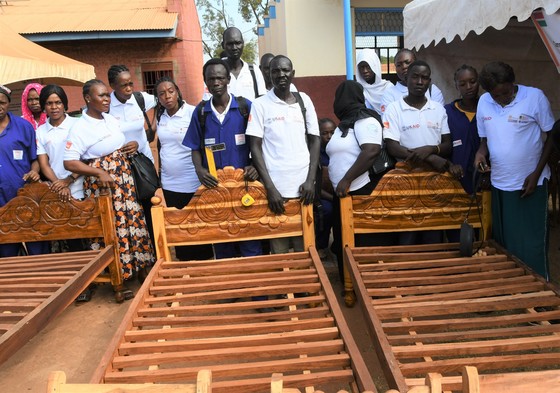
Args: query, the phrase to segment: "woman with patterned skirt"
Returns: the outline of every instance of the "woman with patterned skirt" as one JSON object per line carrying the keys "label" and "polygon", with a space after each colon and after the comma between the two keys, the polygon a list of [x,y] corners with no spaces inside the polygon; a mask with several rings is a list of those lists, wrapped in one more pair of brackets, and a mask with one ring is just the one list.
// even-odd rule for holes
{"label": "woman with patterned skirt", "polygon": [[[84,188],[85,196],[98,196],[101,188],[111,187],[112,191],[113,206],[115,213],[118,244],[124,279],[129,279],[137,273],[140,279],[145,277],[146,268],[153,263],[154,257],[143,209],[137,199],[134,181],[128,156],[137,151],[138,145],[136,141],[125,143],[125,137],[120,128],[118,120],[107,113],[111,97],[106,86],[101,80],[90,80],[83,86],[83,94],[87,107],[82,116],[69,132],[64,158],[64,167],[76,174],[85,175]],[[125,293],[125,298],[130,298],[134,295],[128,289]],[[100,243],[93,243],[92,248],[100,248]]]}

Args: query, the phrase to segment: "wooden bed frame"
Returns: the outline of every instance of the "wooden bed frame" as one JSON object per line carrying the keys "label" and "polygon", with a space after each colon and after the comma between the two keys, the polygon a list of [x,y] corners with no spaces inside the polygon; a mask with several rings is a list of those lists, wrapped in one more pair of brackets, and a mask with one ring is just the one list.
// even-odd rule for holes
{"label": "wooden bed frame", "polygon": [[[379,207],[398,202],[391,192],[391,176],[403,177],[401,184],[409,183],[413,189],[399,188],[399,193],[405,195],[421,194],[426,188],[419,189],[417,179],[446,176],[433,173],[407,173],[402,169],[395,173],[390,173],[383,192],[366,197],[355,197],[344,200],[343,235],[346,240],[344,258],[389,385],[402,392],[425,383],[422,376],[428,373],[442,373],[443,391],[461,391],[460,371],[465,366],[476,366],[481,373],[481,392],[527,392],[527,381],[538,381],[538,391],[560,392],[560,324],[560,299],[558,288],[546,282],[493,241],[484,241],[474,257],[460,257],[458,243],[410,246],[378,247],[353,247],[353,233],[377,232],[382,224],[364,218],[380,216]],[[408,213],[414,220],[400,220],[397,230],[417,228],[416,222],[426,222],[425,229],[447,228],[458,223],[457,218],[443,210],[438,218],[429,207]],[[464,205],[454,202],[455,209],[465,209]],[[493,387],[482,391],[484,385]]]}
{"label": "wooden bed frame", "polygon": [[[106,246],[102,250],[0,258],[0,364],[6,360],[37,333],[51,320],[62,312],[92,282],[111,282],[114,287],[117,301],[122,301],[122,279],[118,252],[114,246],[116,234],[114,222],[114,216],[110,194],[81,201],[60,202],[57,194],[51,192],[46,183],[35,183],[27,185],[18,191],[18,196],[0,208],[0,243],[4,244],[46,240],[44,241],[100,237],[104,238]],[[110,271],[110,276],[100,275],[107,266]]]}
{"label": "wooden bed frame", "polygon": [[[312,206],[302,206],[299,201],[287,201],[285,214],[277,216],[269,211],[265,191],[261,183],[253,182],[246,187],[243,178],[243,171],[228,167],[218,171],[219,187],[212,189],[200,188],[188,206],[180,210],[164,207],[158,197],[153,198],[152,215],[159,259],[131,305],[91,381],[95,384],[164,383],[185,383],[194,378],[200,369],[208,369],[212,372],[214,392],[269,392],[272,373],[283,373],[284,386],[312,392],[317,388],[327,391],[346,389],[375,391],[375,386],[347,325],[314,245]],[[171,260],[171,246],[258,239],[303,235],[306,252],[231,259],[179,262]],[[255,201],[251,207],[242,207],[241,198],[247,191]],[[254,296],[267,296],[267,300],[256,300]]]}
{"label": "wooden bed frame", "polygon": [[[371,195],[341,198],[342,243],[344,247],[355,247],[355,234],[416,231],[421,230],[435,230],[458,229],[465,220],[475,228],[480,228],[484,239],[487,239],[491,229],[491,199],[489,190],[477,195],[475,202],[464,190],[459,181],[450,174],[430,171],[426,168],[413,168],[403,162],[398,162],[395,168],[383,176]],[[352,281],[345,266],[344,277],[346,306],[352,306],[355,302]]]}

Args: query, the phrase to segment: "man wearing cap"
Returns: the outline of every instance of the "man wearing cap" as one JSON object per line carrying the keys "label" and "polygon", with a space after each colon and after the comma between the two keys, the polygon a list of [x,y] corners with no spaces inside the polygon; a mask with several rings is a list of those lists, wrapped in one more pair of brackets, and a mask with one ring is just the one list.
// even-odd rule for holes
{"label": "man wearing cap", "polygon": [[[35,131],[29,122],[7,111],[11,100],[11,90],[4,86],[0,85],[0,208],[17,195],[17,191],[24,186],[25,182],[35,182],[40,180],[39,171],[39,165],[37,161]],[[49,242],[28,242],[27,247],[29,255],[49,253]],[[0,257],[17,256],[20,249],[20,244],[0,244]]]}

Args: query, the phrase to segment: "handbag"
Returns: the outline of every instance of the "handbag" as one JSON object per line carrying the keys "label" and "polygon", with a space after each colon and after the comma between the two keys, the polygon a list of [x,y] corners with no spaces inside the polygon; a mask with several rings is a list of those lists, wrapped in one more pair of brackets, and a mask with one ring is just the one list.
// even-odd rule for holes
{"label": "handbag", "polygon": [[130,157],[130,161],[132,172],[134,178],[137,196],[138,200],[144,200],[152,197],[157,189],[161,187],[161,184],[155,167],[152,161],[142,153],[135,154]]}
{"label": "handbag", "polygon": [[396,161],[387,151],[386,147],[382,147],[380,152],[374,161],[372,167],[372,171],[376,174],[380,174],[395,168]]}

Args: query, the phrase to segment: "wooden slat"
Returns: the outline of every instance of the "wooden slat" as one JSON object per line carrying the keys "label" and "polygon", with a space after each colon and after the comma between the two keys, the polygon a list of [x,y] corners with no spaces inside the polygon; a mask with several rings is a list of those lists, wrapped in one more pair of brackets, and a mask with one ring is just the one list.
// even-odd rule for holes
{"label": "wooden slat", "polygon": [[[520,263],[503,254],[472,258],[435,258],[430,255],[407,252],[390,258],[390,249],[376,255],[375,248],[368,248],[367,252],[361,252],[358,262],[350,252],[347,256],[355,285],[363,299],[370,328],[377,340],[385,343],[378,352],[386,358],[389,354],[399,361],[395,364],[385,367],[385,371],[396,387],[400,377],[406,377],[405,390],[414,384],[414,378],[430,372],[442,373],[446,382],[465,365],[475,366],[482,372],[500,373],[506,370],[513,372],[530,364],[532,368],[556,368],[555,375],[560,375],[560,327],[548,321],[560,319],[560,298],[557,291],[523,267]],[[447,388],[460,386],[446,383]]]}
{"label": "wooden slat", "polygon": [[35,183],[26,185],[18,191],[18,195],[0,209],[0,243],[59,240],[99,237],[104,239],[106,247],[101,250],[3,258],[0,259],[0,364],[13,354],[50,321],[64,310],[108,265],[113,274],[112,283],[117,290],[122,284],[118,254],[114,246],[116,234],[114,214],[110,194],[104,193],[96,198],[87,198],[82,201],[72,200],[65,203],[60,201],[57,194],[52,192],[47,183]]}

